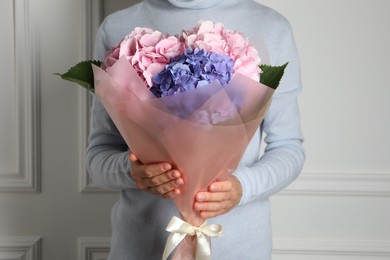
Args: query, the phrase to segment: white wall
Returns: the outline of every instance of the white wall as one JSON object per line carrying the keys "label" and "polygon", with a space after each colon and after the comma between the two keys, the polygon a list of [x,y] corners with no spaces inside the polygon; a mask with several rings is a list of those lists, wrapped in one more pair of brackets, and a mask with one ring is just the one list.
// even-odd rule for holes
{"label": "white wall", "polygon": [[[88,24],[85,13],[88,1],[80,0],[33,0],[0,0],[0,29],[2,34],[0,44],[0,56],[3,60],[0,64],[0,190],[0,259],[15,260],[54,260],[97,259],[88,241],[78,239],[86,237],[107,237],[110,233],[110,209],[117,198],[117,194],[93,194],[82,188],[81,176],[85,175],[85,170],[81,169],[83,152],[80,148],[83,141],[84,130],[80,120],[83,110],[83,102],[80,90],[52,75],[56,72],[65,72],[68,67],[85,57],[83,30]],[[85,254],[89,249],[90,255]]]}
{"label": "white wall", "polygon": [[303,82],[305,88],[301,98],[301,104],[304,127],[307,139],[306,146],[309,158],[306,164],[306,171],[315,172],[322,172],[389,173],[390,139],[387,135],[390,131],[389,117],[390,107],[387,97],[389,93],[389,82],[386,76],[389,69],[390,54],[388,47],[390,42],[389,21],[390,2],[385,0],[366,1],[362,0],[326,1],[319,1],[297,0],[288,2],[275,0],[263,1],[283,13],[291,22],[295,31],[296,40],[301,54]]}
{"label": "white wall", "polygon": [[300,104],[307,156],[307,160],[301,177],[283,192],[273,198],[273,219],[276,259],[390,259],[390,254],[390,135],[390,84],[388,80],[390,53],[388,49],[390,45],[389,16],[390,2],[385,0],[370,1],[366,0],[323,1],[317,0],[296,0],[292,1],[270,0],[262,0],[261,2],[274,8],[286,16],[293,26],[301,58],[304,90],[300,98]]}
{"label": "white wall", "polygon": [[[303,130],[306,138],[305,146],[308,158],[303,172],[299,178],[283,192],[273,197],[274,260],[359,260],[390,259],[390,140],[389,103],[390,89],[388,78],[390,34],[388,29],[390,2],[386,0],[327,0],[261,0],[287,17],[293,26],[301,58],[304,89],[300,98]],[[92,38],[87,36],[96,30],[94,23],[98,18],[98,0],[1,0],[0,5],[0,30],[3,36],[0,42],[0,54],[6,62],[0,64],[0,259],[68,260],[73,259],[102,259],[106,258],[110,228],[109,216],[111,207],[117,198],[116,193],[105,193],[95,188],[86,176],[82,157],[86,134],[85,115],[88,100],[85,93],[52,75],[53,72],[63,72],[71,65],[89,55]],[[125,6],[132,1],[105,1],[105,14]]]}

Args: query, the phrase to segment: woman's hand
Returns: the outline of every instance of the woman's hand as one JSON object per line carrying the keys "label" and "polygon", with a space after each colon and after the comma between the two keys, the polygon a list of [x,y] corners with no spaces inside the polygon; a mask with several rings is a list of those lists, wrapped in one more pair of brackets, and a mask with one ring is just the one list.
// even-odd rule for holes
{"label": "woman's hand", "polygon": [[229,211],[239,204],[242,194],[242,188],[241,184],[238,179],[234,176],[230,176],[229,178],[223,181],[218,181],[214,182],[209,186],[208,191],[204,192],[200,192],[196,194],[194,206],[195,210],[199,211],[200,216],[205,219],[217,216],[225,213]]}
{"label": "woman's hand", "polygon": [[181,173],[177,170],[172,168],[172,165],[168,163],[144,164],[138,160],[135,154],[130,152],[129,157],[130,162],[131,160],[131,171],[130,175],[135,182],[138,188],[154,194],[156,194],[163,198],[173,198],[180,194],[180,190],[179,188],[184,182],[181,177]]}

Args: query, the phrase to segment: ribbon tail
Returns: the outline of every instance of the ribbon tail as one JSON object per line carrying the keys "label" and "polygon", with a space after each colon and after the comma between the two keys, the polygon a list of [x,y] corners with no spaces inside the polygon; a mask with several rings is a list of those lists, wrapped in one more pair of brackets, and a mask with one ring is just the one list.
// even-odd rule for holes
{"label": "ribbon tail", "polygon": [[185,238],[186,234],[175,233],[171,233],[168,238],[166,243],[162,258],[162,260],[166,260],[174,250],[180,243],[184,238]]}
{"label": "ribbon tail", "polygon": [[211,260],[211,251],[210,244],[207,237],[203,233],[199,232],[196,232],[197,238],[197,239],[196,260]]}

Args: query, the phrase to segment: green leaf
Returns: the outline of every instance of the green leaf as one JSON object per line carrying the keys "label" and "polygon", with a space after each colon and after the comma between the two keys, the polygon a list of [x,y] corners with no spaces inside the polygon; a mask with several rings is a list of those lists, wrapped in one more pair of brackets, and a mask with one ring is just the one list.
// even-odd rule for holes
{"label": "green leaf", "polygon": [[92,64],[99,66],[101,65],[101,61],[91,60],[86,60],[88,61],[83,61],[70,68],[66,73],[62,74],[58,73],[53,74],[58,75],[64,80],[70,81],[75,83],[85,88],[89,91],[93,93],[94,93],[94,79],[92,67]]}
{"label": "green leaf", "polygon": [[279,85],[281,79],[282,79],[284,72],[285,69],[288,64],[288,62],[283,65],[279,66],[261,65],[260,64],[260,68],[262,71],[260,78],[260,83],[261,83],[273,89],[276,89]]}

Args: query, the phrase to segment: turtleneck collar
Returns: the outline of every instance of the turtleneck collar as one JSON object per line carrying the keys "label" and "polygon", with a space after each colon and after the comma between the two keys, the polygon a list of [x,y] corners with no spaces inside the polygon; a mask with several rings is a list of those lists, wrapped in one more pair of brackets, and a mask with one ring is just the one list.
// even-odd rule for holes
{"label": "turtleneck collar", "polygon": [[211,7],[219,3],[223,2],[223,0],[168,0],[168,2],[169,2],[173,5],[180,8],[195,9],[202,9]]}

